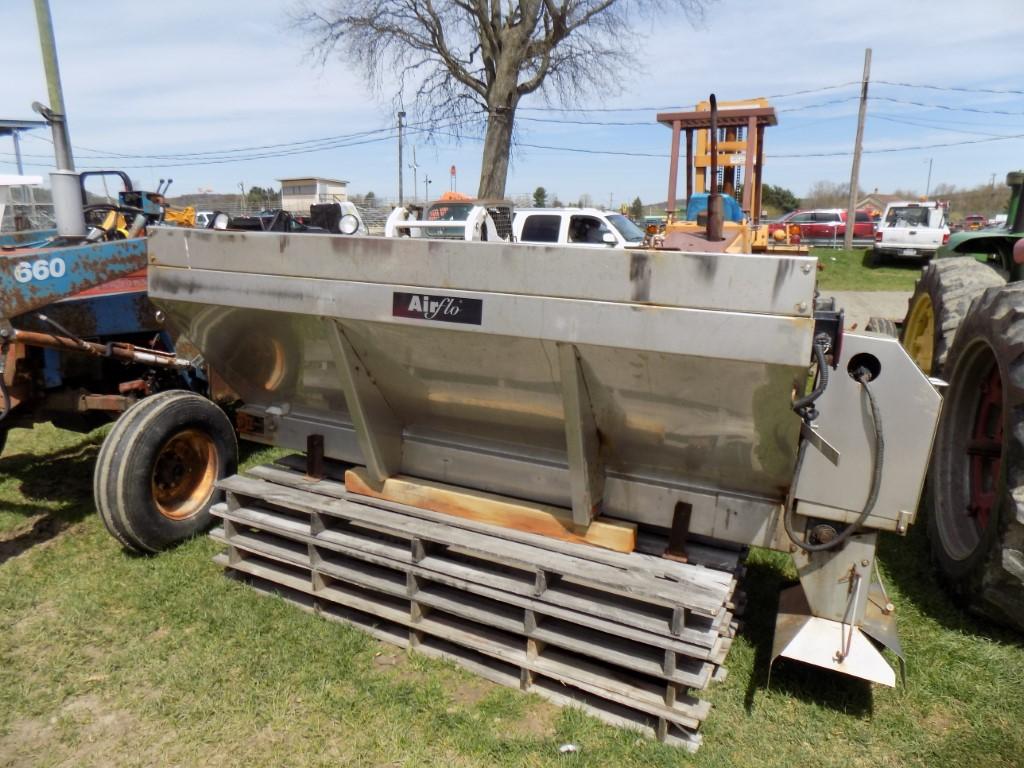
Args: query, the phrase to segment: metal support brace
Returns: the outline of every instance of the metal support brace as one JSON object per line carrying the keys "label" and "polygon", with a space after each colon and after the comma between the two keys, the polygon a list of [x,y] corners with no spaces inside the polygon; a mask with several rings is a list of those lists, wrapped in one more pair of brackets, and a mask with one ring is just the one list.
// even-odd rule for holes
{"label": "metal support brace", "polygon": [[569,466],[573,521],[578,525],[588,526],[597,514],[597,509],[602,499],[604,487],[604,470],[599,453],[598,433],[578,351],[573,344],[558,344],[561,386],[565,420],[565,431]]}
{"label": "metal support brace", "polygon": [[402,443],[402,427],[374,380],[347,337],[342,324],[332,319],[325,319],[324,323],[333,358],[339,373],[346,402],[363,456],[371,479],[380,484],[400,471]]}

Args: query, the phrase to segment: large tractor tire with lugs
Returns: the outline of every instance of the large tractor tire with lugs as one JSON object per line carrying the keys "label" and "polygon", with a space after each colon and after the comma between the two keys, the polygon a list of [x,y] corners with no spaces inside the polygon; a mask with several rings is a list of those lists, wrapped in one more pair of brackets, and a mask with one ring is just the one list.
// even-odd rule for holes
{"label": "large tractor tire with lugs", "polygon": [[946,365],[949,387],[944,397],[943,412],[934,448],[928,487],[929,516],[928,532],[937,565],[956,598],[969,609],[1024,631],[1024,284],[989,289],[976,299],[960,326]]}
{"label": "large tractor tire with lugs", "polygon": [[865,331],[878,333],[895,338],[899,338],[899,330],[896,324],[892,319],[883,317],[871,316],[865,326]]}
{"label": "large tractor tire with lugs", "polygon": [[1004,285],[1006,281],[998,272],[971,257],[936,259],[924,267],[908,305],[908,309],[902,328],[901,342],[908,353],[926,375],[942,376],[947,357],[957,331],[972,302],[988,288]]}
{"label": "large tractor tire with lugs", "polygon": [[206,530],[213,521],[209,510],[221,498],[215,482],[236,471],[238,451],[235,433],[230,421],[223,411],[207,399],[188,391],[168,391],[140,400],[122,415],[104,441],[99,454],[94,474],[94,495],[97,508],[108,531],[127,549],[141,553],[156,553],[169,548]]}

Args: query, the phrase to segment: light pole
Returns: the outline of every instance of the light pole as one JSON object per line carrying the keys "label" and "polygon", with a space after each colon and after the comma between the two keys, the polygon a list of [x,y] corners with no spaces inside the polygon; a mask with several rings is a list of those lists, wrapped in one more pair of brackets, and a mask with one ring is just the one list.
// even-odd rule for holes
{"label": "light pole", "polygon": [[414,198],[418,188],[418,167],[416,159],[416,148],[414,144],[412,151],[412,162],[409,166],[413,172],[414,176],[413,199]]}
{"label": "light pole", "polygon": [[425,175],[424,183],[425,185],[425,202],[429,201],[429,185],[433,182],[429,177],[429,175]]}
{"label": "light pole", "polygon": [[398,201],[400,206],[404,204],[403,185],[403,122],[406,115],[405,111],[400,111],[397,113],[398,123],[398,170],[399,174],[398,179]]}

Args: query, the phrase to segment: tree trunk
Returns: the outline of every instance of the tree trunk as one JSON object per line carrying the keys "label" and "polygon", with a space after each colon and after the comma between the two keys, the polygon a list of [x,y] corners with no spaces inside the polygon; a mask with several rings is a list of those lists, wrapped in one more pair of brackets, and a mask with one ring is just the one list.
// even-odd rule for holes
{"label": "tree trunk", "polygon": [[515,105],[510,108],[492,109],[489,117],[485,136],[478,196],[481,199],[502,199],[505,194],[505,187],[508,173]]}

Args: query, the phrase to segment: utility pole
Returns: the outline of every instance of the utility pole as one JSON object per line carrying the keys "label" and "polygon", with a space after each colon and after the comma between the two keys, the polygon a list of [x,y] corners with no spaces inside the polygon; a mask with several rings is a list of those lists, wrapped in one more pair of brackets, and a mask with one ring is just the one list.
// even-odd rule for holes
{"label": "utility pole", "polygon": [[412,170],[414,175],[413,198],[417,194],[418,186],[418,167],[416,159],[416,148],[414,144],[412,148],[412,162],[409,166]]}
{"label": "utility pole", "polygon": [[429,186],[432,182],[428,174],[425,174],[425,182],[424,180],[425,188],[425,198],[424,202],[429,202]]}
{"label": "utility pole", "polygon": [[403,122],[406,115],[405,111],[400,111],[397,113],[398,123],[398,198],[399,206],[404,205],[403,184]]}
{"label": "utility pole", "polygon": [[930,182],[932,174],[933,162],[933,158],[929,158],[928,165],[929,165],[926,186],[925,198],[927,199],[929,195],[930,191]]}
{"label": "utility pole", "polygon": [[47,83],[49,102],[48,108],[35,102],[32,107],[38,112],[51,124],[57,170],[75,171],[68,129],[59,70],[58,60],[48,0],[34,0],[42,56]]}
{"label": "utility pole", "polygon": [[866,113],[872,49],[868,48],[865,51],[864,66],[857,129],[854,150],[847,210],[847,220],[844,237],[844,249],[851,250],[856,216],[856,207],[859,182],[859,170],[862,148],[863,135]]}
{"label": "utility pole", "polygon": [[24,175],[24,169],[20,149],[19,136],[19,132],[17,128],[12,130],[11,136],[12,137],[18,175]]}

